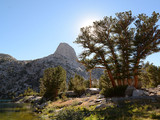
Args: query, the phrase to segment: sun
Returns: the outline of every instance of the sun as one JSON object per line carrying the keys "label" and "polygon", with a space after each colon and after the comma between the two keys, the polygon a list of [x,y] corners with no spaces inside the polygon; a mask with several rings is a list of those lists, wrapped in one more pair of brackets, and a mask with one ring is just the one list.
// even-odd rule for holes
{"label": "sun", "polygon": [[98,20],[96,17],[89,17],[87,18],[82,19],[80,23],[80,27],[92,26],[94,24],[92,23]]}

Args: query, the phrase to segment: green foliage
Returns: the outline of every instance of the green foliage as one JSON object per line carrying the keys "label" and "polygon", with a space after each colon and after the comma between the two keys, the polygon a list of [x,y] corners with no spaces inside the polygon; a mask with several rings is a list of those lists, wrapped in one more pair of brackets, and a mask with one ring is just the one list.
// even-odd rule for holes
{"label": "green foliage", "polygon": [[140,79],[142,82],[143,87],[148,87],[146,88],[154,87],[158,87],[156,86],[160,84],[160,67],[158,67],[152,64],[149,64],[147,61],[147,63],[143,65],[142,72],[140,74]]}
{"label": "green foliage", "polygon": [[23,96],[35,96],[39,94],[33,90],[33,89],[29,87],[24,91]]}
{"label": "green foliage", "polygon": [[78,96],[81,96],[85,91],[85,87],[84,80],[85,82],[84,78],[79,75],[75,74],[74,78],[71,78],[70,82],[69,80],[69,90],[73,90]]}
{"label": "green foliage", "polygon": [[42,94],[44,98],[49,99],[55,99],[57,96],[59,91],[60,92],[61,92],[65,90],[66,88],[66,71],[60,66],[59,66],[55,68],[47,68],[44,72],[43,78],[40,79],[40,90],[41,96]]}
{"label": "green foliage", "polygon": [[103,94],[106,98],[109,97],[124,97],[125,95],[125,91],[127,87],[127,85],[125,86],[118,86],[110,88],[103,88],[101,92],[101,94]]}
{"label": "green foliage", "polygon": [[65,109],[61,111],[60,112],[56,117],[58,118],[55,120],[83,120],[84,117],[87,116],[87,115],[89,112],[90,111],[84,108],[80,109],[66,108],[68,109]]}
{"label": "green foliage", "polygon": [[[157,103],[151,103],[150,100],[146,100],[145,102],[142,100],[138,101],[138,100],[136,101],[122,101],[117,105],[111,105],[113,106],[108,105],[108,107],[102,109],[96,110],[95,108],[93,109],[81,107],[69,107],[63,108],[60,112],[56,113],[55,110],[56,109],[50,111],[54,111],[50,115],[49,110],[43,110],[46,115],[49,116],[53,116],[54,119],[59,120],[139,120],[154,119],[158,119],[160,118],[160,114],[159,112],[160,108],[160,104],[158,100]],[[45,112],[47,111],[47,113]]]}
{"label": "green foliage", "polygon": [[[99,86],[99,81],[97,79],[93,79],[91,82],[92,82],[91,87],[94,88],[98,88]],[[90,80],[85,80],[84,83],[86,88],[89,88],[90,87]]]}
{"label": "green foliage", "polygon": [[89,88],[90,86],[90,80],[85,80],[84,83],[86,88]]}
{"label": "green foliage", "polygon": [[158,27],[157,23],[160,18],[159,13],[153,12],[151,16],[147,16],[146,14],[140,14],[137,16],[133,16],[131,11],[126,11],[128,12],[124,12],[116,13],[115,17],[109,16],[111,17],[104,17],[104,19],[99,21],[94,21],[93,26],[89,26],[81,28],[81,32],[77,39],[76,39],[75,43],[82,45],[84,49],[80,56],[80,62],[84,64],[88,69],[92,69],[100,66],[105,68],[107,70],[108,76],[113,86],[116,86],[116,83],[120,84],[124,82],[121,82],[126,79],[129,80],[134,77],[136,86],[137,87],[138,76],[140,68],[141,68],[140,63],[149,55],[156,52],[160,51],[160,30]]}
{"label": "green foliage", "polygon": [[99,87],[102,91],[103,88],[108,89],[106,88],[111,88],[112,87],[111,82],[109,79],[108,75],[107,74],[105,70],[104,73],[100,78],[99,81]]}

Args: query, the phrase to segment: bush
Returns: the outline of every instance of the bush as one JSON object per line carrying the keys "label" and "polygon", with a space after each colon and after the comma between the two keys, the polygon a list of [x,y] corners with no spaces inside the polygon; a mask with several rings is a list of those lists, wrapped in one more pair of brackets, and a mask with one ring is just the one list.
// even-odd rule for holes
{"label": "bush", "polygon": [[106,98],[109,97],[121,97],[125,96],[125,91],[127,87],[127,85],[123,86],[118,86],[110,88],[103,88],[101,92],[101,94],[103,94]]}
{"label": "bush", "polygon": [[39,94],[33,90],[33,89],[28,87],[24,92],[23,96],[35,96]]}
{"label": "bush", "polygon": [[85,80],[84,83],[86,88],[89,88],[90,86],[90,81],[89,80]]}
{"label": "bush", "polygon": [[71,78],[70,82],[69,80],[69,90],[73,90],[76,94],[78,96],[80,96],[85,93],[85,89],[84,78],[79,75],[75,74],[74,78]]}
{"label": "bush", "polygon": [[105,70],[104,73],[100,78],[99,83],[99,87],[101,91],[103,88],[108,89],[106,88],[111,88],[112,86],[111,81],[110,81],[107,73],[106,72]]}
{"label": "bush", "polygon": [[56,117],[58,118],[55,120],[83,120],[86,116],[90,115],[89,112],[90,111],[84,108],[80,108],[82,109],[78,108],[80,109],[68,108],[66,109],[65,109],[61,111],[60,112]]}
{"label": "bush", "polygon": [[104,73],[100,78],[99,85],[100,90],[101,88],[101,94],[103,94],[106,98],[109,97],[118,97],[125,96],[125,91],[127,87],[127,85],[123,86],[120,86],[112,87],[111,81],[110,81],[106,72],[105,70]]}
{"label": "bush", "polygon": [[[94,88],[98,88],[99,86],[99,81],[96,79],[92,79],[91,83],[92,81],[91,87]],[[90,80],[85,80],[84,83],[86,88],[90,88]]]}
{"label": "bush", "polygon": [[44,71],[44,75],[43,78],[40,79],[40,92],[42,96],[48,100],[52,100],[56,98],[58,94],[58,92],[60,92],[65,91],[66,87],[66,71],[60,66],[59,66],[55,68],[49,68]]}

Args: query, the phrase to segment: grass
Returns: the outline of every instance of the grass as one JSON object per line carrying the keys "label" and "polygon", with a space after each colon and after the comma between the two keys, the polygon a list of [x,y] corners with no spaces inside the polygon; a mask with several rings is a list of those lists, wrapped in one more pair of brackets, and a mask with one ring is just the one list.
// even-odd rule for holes
{"label": "grass", "polygon": [[[160,99],[156,102],[152,102],[148,100],[144,100],[126,101],[121,101],[121,102],[117,104],[105,103],[109,106],[108,107],[101,109],[95,109],[97,104],[90,105],[86,105],[90,103],[88,102],[95,99],[95,96],[91,96],[91,97],[87,99],[90,99],[86,101],[86,98],[76,98],[71,100],[65,101],[64,102],[60,100],[58,101],[56,101],[47,106],[42,112],[41,117],[42,115],[45,120],[48,118],[48,120],[52,119],[63,120],[159,120],[160,118]],[[83,104],[79,105],[76,104],[80,101],[83,101]]]}

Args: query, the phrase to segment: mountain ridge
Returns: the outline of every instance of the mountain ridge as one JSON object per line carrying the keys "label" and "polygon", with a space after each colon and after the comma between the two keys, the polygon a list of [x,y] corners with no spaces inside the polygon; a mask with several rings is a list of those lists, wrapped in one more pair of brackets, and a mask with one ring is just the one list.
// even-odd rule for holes
{"label": "mountain ridge", "polygon": [[[43,71],[48,68],[50,67],[54,67],[61,66],[67,71],[67,82],[75,73],[80,75],[87,79],[89,78],[89,74],[85,69],[85,67],[81,64],[77,62],[77,58],[76,54],[74,50],[71,46],[66,43],[60,43],[60,44],[54,53],[45,57],[33,60],[17,60],[13,57],[9,55],[5,54],[3,55],[6,55],[5,58],[10,58],[8,62],[8,60],[4,60],[3,57],[0,60],[0,94],[0,98],[5,98],[11,96],[16,96],[24,92],[24,90],[28,88],[29,87],[37,91],[39,91],[39,80],[43,75]],[[92,72],[94,73],[92,76],[93,79],[98,79],[102,73],[102,70],[96,70]],[[3,61],[1,61],[2,60],[3,58]]]}

